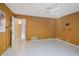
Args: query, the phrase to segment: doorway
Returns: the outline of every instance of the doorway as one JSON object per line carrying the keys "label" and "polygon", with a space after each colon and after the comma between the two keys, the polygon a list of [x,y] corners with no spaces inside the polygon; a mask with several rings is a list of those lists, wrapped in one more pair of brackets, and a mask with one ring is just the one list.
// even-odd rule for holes
{"label": "doorway", "polygon": [[12,17],[12,46],[14,47],[21,46],[19,47],[24,46],[26,45],[26,19],[24,19],[20,18],[22,19],[18,18]]}

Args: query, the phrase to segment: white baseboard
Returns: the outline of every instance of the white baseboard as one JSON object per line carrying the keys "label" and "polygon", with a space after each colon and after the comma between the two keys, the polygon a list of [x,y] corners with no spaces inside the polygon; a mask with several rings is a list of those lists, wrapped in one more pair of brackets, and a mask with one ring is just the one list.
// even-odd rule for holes
{"label": "white baseboard", "polygon": [[56,38],[57,40],[62,42],[68,44],[77,48],[79,48],[79,46],[68,42],[60,39]]}

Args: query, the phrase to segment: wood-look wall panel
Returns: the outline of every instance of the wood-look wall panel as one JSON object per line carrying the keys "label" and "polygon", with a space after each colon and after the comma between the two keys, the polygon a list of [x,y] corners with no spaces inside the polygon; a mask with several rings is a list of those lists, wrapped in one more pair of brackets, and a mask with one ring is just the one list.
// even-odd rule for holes
{"label": "wood-look wall panel", "polygon": [[[1,55],[9,46],[10,48],[10,35],[11,37],[10,32],[10,20],[12,19],[10,19],[13,14],[11,11],[5,4],[1,3],[0,4],[0,10],[4,12],[5,14],[5,19],[7,28],[5,32],[0,32],[0,51]],[[4,44],[3,45],[3,43],[4,43]]]}
{"label": "wood-look wall panel", "polygon": [[31,40],[31,32],[30,29],[31,31],[30,26],[29,21],[30,23],[31,16],[27,16],[26,19],[26,40]]}
{"label": "wood-look wall panel", "polygon": [[[50,18],[32,17],[29,20],[27,20],[27,29],[28,31],[27,32],[28,33],[28,37],[30,37],[30,40],[32,37],[37,37],[38,39],[55,38],[56,37],[56,31],[55,31],[56,30],[56,26],[55,25],[56,25],[56,21],[54,19],[50,19]],[[29,33],[28,32],[29,32]]]}
{"label": "wood-look wall panel", "polygon": [[[79,45],[79,12],[77,12],[72,14],[71,14],[58,19],[57,22],[57,37],[58,37],[63,40],[70,42],[74,44]],[[71,24],[68,26],[64,25],[67,23]]]}

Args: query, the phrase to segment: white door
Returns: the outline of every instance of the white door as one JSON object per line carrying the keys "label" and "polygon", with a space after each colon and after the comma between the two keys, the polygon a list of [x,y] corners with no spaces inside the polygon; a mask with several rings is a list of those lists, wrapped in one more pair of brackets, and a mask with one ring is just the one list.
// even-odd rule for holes
{"label": "white door", "polygon": [[22,25],[22,33],[21,37],[23,45],[26,45],[26,20],[25,19],[21,21],[23,22],[21,23]]}

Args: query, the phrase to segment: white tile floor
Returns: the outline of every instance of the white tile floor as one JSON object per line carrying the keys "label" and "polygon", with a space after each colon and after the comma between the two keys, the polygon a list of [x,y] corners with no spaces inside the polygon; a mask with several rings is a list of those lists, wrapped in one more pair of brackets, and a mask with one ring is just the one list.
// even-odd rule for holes
{"label": "white tile floor", "polygon": [[76,47],[65,43],[64,42],[53,39],[49,40],[51,39],[45,40],[46,39],[42,40],[32,40],[30,46],[29,45],[28,49],[24,43],[24,41],[21,42],[17,41],[19,42],[16,41],[13,46],[6,51],[3,55],[6,56],[79,56],[79,48]]}

